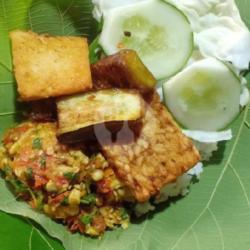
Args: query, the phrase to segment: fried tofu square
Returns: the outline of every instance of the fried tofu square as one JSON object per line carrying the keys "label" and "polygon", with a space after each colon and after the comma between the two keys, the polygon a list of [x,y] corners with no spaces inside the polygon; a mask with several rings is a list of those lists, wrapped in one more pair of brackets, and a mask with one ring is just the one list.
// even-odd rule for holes
{"label": "fried tofu square", "polygon": [[21,100],[25,101],[36,100],[50,97],[54,97],[73,94],[91,89],[92,87],[92,81],[88,56],[89,54],[87,39],[82,37],[64,36],[57,36],[39,35],[30,31],[26,32],[17,30],[10,32],[10,36],[12,44],[12,48],[14,71]]}
{"label": "fried tofu square", "polygon": [[115,144],[102,146],[103,152],[108,160],[112,165],[118,176],[130,190],[137,201],[141,202],[145,202],[151,197],[158,194],[162,187],[169,183],[173,182],[180,176],[194,166],[200,159],[199,153],[188,138],[184,135],[167,110],[160,102],[159,97],[155,94],[152,102],[148,107],[143,122],[143,126],[139,138],[130,144],[124,145]]}

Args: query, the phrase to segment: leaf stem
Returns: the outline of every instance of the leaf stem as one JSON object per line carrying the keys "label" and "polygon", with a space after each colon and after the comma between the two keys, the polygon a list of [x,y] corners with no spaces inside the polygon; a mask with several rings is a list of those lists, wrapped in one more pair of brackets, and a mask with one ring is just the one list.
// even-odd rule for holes
{"label": "leaf stem", "polygon": [[42,240],[44,240],[44,241],[48,246],[51,250],[55,250],[54,249],[53,247],[50,243],[41,232],[34,224],[35,223],[31,220],[33,219],[27,218],[25,218],[26,222],[31,226],[32,226],[33,229],[38,233]]}
{"label": "leaf stem", "polygon": [[249,109],[250,104],[249,103],[244,111],[244,114],[235,139],[234,143],[233,143],[231,151],[221,172],[216,182],[212,191],[209,199],[205,206],[198,216],[196,218],[192,224],[185,230],[175,242],[172,247],[171,250],[174,250],[182,240],[187,233],[192,229],[205,213],[207,210],[209,213],[209,209],[211,212],[210,206],[213,199],[216,193],[217,189],[221,182],[227,169],[230,167],[231,161],[232,159],[237,146],[240,139],[240,136],[243,130],[244,125],[246,121]]}
{"label": "leaf stem", "polygon": [[5,68],[5,69],[11,73],[12,73],[12,69],[6,65],[2,62],[0,60],[0,65]]}
{"label": "leaf stem", "polygon": [[0,113],[0,117],[3,116],[12,115],[17,114],[23,112],[21,111],[13,111],[11,112],[6,112]]}
{"label": "leaf stem", "polygon": [[32,250],[32,240],[34,229],[33,225],[30,233],[29,242],[29,250]]}
{"label": "leaf stem", "polygon": [[245,124],[248,129],[250,129],[250,123],[247,121],[245,121]]}

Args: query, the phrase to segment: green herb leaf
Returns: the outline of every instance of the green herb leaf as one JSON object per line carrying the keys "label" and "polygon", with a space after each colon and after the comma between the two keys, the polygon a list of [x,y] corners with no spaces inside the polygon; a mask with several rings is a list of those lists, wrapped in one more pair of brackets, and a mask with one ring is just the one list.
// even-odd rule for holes
{"label": "green herb leaf", "polygon": [[129,215],[125,208],[121,208],[120,210],[121,214],[121,218],[124,220],[128,219],[129,217]]}
{"label": "green herb leaf", "polygon": [[102,48],[99,44],[99,36],[97,36],[94,41],[90,44],[89,49],[89,57],[90,63],[94,64],[95,63],[100,59],[102,52],[103,54],[103,50]]}
{"label": "green herb leaf", "polygon": [[37,139],[36,137],[33,141],[32,144],[33,149],[38,149],[38,150],[42,149],[42,144],[41,139],[37,137]]}
{"label": "green herb leaf", "polygon": [[43,199],[44,201],[44,196],[42,192],[37,192],[36,195],[36,201],[37,205],[36,209],[41,210],[43,209],[43,204],[44,206]]}
{"label": "green herb leaf", "polygon": [[7,176],[9,176],[13,174],[11,167],[9,165],[5,165],[2,170],[3,170],[4,174]]}
{"label": "green herb leaf", "polygon": [[63,174],[66,179],[70,181],[73,180],[74,176],[75,178],[75,173],[73,172],[67,172]]}
{"label": "green herb leaf", "polygon": [[65,206],[69,204],[68,197],[64,197],[63,202],[62,200],[61,205]]}
{"label": "green herb leaf", "polygon": [[28,191],[28,187],[23,183],[20,181],[16,179],[14,178],[16,177],[11,177],[13,178],[8,178],[7,180],[11,185],[14,189],[14,192],[18,194],[20,193],[24,193]]}
{"label": "green herb leaf", "polygon": [[94,216],[89,215],[85,215],[80,218],[80,219],[83,224],[87,225],[92,223],[93,217]]}
{"label": "green herb leaf", "polygon": [[96,195],[94,194],[89,194],[85,195],[82,199],[81,197],[81,203],[84,204],[88,205],[93,204],[97,203],[96,202]]}
{"label": "green herb leaf", "polygon": [[44,169],[46,168],[46,156],[44,155],[43,155],[40,157],[39,164],[42,169]]}
{"label": "green herb leaf", "polygon": [[28,167],[26,171],[26,176],[28,180],[32,180],[33,178],[33,169],[30,167]]}

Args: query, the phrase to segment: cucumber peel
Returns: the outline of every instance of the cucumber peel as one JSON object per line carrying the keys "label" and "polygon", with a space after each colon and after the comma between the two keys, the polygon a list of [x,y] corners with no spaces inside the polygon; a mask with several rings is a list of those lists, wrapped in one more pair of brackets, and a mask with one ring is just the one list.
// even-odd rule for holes
{"label": "cucumber peel", "polygon": [[163,91],[165,103],[177,121],[186,128],[194,130],[213,131],[217,131],[223,129],[231,123],[236,118],[240,111],[240,106],[241,84],[240,79],[222,62],[213,58],[207,58],[193,64],[171,79],[163,84]]}
{"label": "cucumber peel", "polygon": [[174,6],[168,3],[158,0],[148,0],[129,5],[119,7],[111,10],[104,15],[104,23],[99,42],[106,54],[113,54],[122,49],[134,49],[138,54],[143,62],[158,80],[167,78],[173,75],[179,71],[184,67],[191,55],[193,50],[193,35],[190,24],[186,16]]}

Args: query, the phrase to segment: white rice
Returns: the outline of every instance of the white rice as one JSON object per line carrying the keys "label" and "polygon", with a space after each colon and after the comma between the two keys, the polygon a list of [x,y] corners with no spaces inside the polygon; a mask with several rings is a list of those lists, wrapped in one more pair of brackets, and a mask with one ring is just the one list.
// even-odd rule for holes
{"label": "white rice", "polygon": [[[225,61],[231,61],[237,71],[248,68],[250,52],[246,53],[246,48],[248,48],[250,43],[250,35],[247,28],[242,21],[238,10],[234,1],[228,0],[222,3],[220,0],[206,1],[202,1],[194,0],[190,1],[180,0],[169,0],[184,12],[188,17],[194,30],[196,44],[200,52],[198,58],[194,52],[189,63],[195,62],[203,57],[212,56]],[[155,204],[168,200],[171,197],[175,197],[180,195],[184,196],[188,194],[188,189],[194,176],[198,179],[203,170],[202,163],[198,163],[195,167],[177,179],[177,181],[164,187],[156,198],[154,204],[146,203],[137,204],[135,208],[135,213],[139,216],[155,209]],[[212,157],[213,152],[218,149],[218,142],[232,139],[232,134],[231,130],[219,132],[189,131],[184,132],[192,140],[202,156],[202,160],[207,161]],[[92,0],[95,6],[93,14],[96,19],[100,21],[102,16],[111,9],[123,5],[136,3],[145,0]],[[239,104],[243,107],[249,102],[249,92],[245,85],[244,78],[242,78],[242,92]],[[161,84],[158,84],[157,91],[163,100]]]}
{"label": "white rice", "polygon": [[[179,177],[175,183],[169,184],[162,188],[160,192],[157,196],[152,204],[149,202],[142,203],[138,203],[135,207],[135,213],[138,217],[149,212],[155,210],[155,205],[167,201],[170,197],[185,196],[189,193],[189,188],[191,184],[193,178],[200,179],[200,175],[202,174],[203,170],[203,164],[200,162],[196,165],[186,173]],[[218,151],[218,142],[223,141],[232,140],[232,131],[230,130],[218,132],[194,131],[187,130],[183,130],[183,133],[191,139],[200,153],[203,161],[208,161],[212,156],[214,151]]]}
{"label": "white rice", "polygon": [[160,192],[157,196],[152,204],[149,202],[142,203],[138,203],[135,207],[134,211],[137,217],[138,216],[139,217],[155,209],[155,205],[166,201],[170,198],[173,197],[181,196],[185,196],[188,194],[190,185],[193,177],[195,177],[199,179],[201,174],[203,171],[203,166],[201,162],[199,162],[196,166],[191,169],[186,173],[179,177],[175,183],[173,183],[169,184],[162,188]]}

